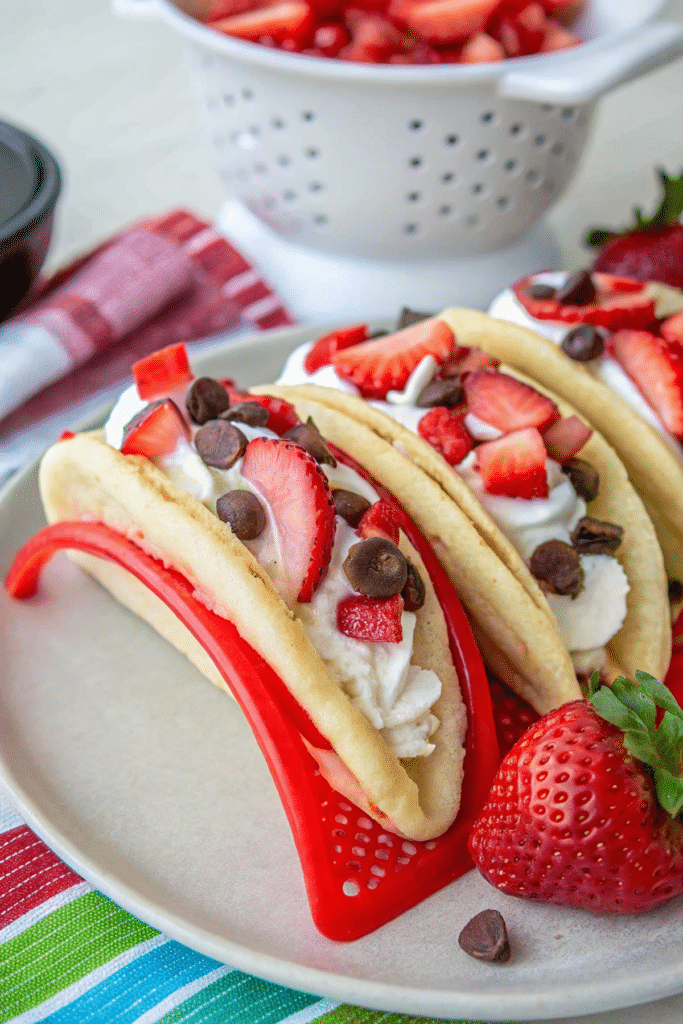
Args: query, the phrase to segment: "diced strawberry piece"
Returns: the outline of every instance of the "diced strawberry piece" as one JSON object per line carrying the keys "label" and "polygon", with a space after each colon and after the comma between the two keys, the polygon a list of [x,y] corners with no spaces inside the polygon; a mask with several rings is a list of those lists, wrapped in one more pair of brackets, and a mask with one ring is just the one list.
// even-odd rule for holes
{"label": "diced strawberry piece", "polygon": [[637,387],[648,403],[657,414],[668,431],[676,437],[683,438],[683,349],[678,342],[672,342],[649,332],[623,329],[614,333],[609,340],[608,349]]}
{"label": "diced strawberry piece", "polygon": [[552,52],[569,48],[579,45],[582,40],[575,34],[565,27],[554,21],[549,19],[544,37],[538,52]]}
{"label": "diced strawberry piece", "polygon": [[329,364],[334,353],[363,342],[368,338],[368,324],[359,324],[338,329],[323,335],[315,341],[305,357],[304,368],[310,375],[323,366]]}
{"label": "diced strawberry piece", "polygon": [[399,541],[399,521],[391,506],[383,500],[378,500],[366,510],[361,519],[357,529],[358,535],[365,539],[376,536],[385,537],[397,545]]}
{"label": "diced strawberry piece", "polygon": [[336,524],[334,503],[326,477],[315,460],[300,446],[282,439],[258,437],[248,443],[242,463],[242,476],[252,483],[269,507],[273,520],[283,564],[286,586],[284,597],[286,601],[309,602],[327,572],[332,550]]}
{"label": "diced strawberry piece", "polygon": [[134,363],[132,369],[140,398],[145,401],[150,401],[168,393],[193,380],[194,376],[190,367],[185,344],[180,342],[156,351]]}
{"label": "diced strawberry piece", "polygon": [[499,360],[480,349],[475,347],[466,347],[456,346],[453,356],[439,369],[438,376],[443,377],[458,375],[462,376],[467,373],[483,369],[497,369],[500,364]]}
{"label": "diced strawberry piece", "polygon": [[312,23],[312,12],[310,6],[303,0],[283,0],[279,2],[212,22],[213,28],[223,33],[254,42],[258,41],[263,37],[271,36],[277,42],[289,37],[298,38]]}
{"label": "diced strawberry piece", "polygon": [[466,39],[475,33],[484,29],[489,18],[497,6],[498,0],[418,0],[391,0],[387,13],[431,43],[447,44]]}
{"label": "diced strawberry piece", "polygon": [[351,595],[340,602],[337,607],[337,628],[345,635],[360,641],[400,643],[402,639],[402,628],[401,617],[403,609],[403,600],[400,595],[385,599],[368,598],[362,595]]}
{"label": "diced strawberry piece", "polygon": [[396,53],[391,55],[388,59],[388,63],[395,64],[404,64],[421,65],[438,64],[443,62],[441,54],[425,41],[419,41],[410,49],[404,53]]}
{"label": "diced strawberry piece", "polygon": [[594,431],[575,415],[571,415],[559,419],[546,430],[542,434],[548,457],[561,464],[565,463],[579,452],[589,440]]}
{"label": "diced strawberry piece", "polygon": [[451,409],[441,406],[436,406],[428,411],[418,423],[418,434],[442,454],[450,465],[456,465],[460,463],[474,446],[474,441],[465,428],[462,413],[455,409]]}
{"label": "diced strawberry piece", "polygon": [[489,63],[504,60],[506,53],[502,44],[484,31],[480,31],[473,34],[463,47],[460,56],[460,62],[465,63]]}
{"label": "diced strawberry piece", "polygon": [[660,326],[660,332],[662,336],[666,341],[679,344],[683,346],[683,311],[664,320]]}
{"label": "diced strawberry piece", "polygon": [[655,321],[655,305],[643,283],[605,274],[592,273],[592,278],[597,290],[594,300],[584,305],[566,304],[558,302],[554,297],[536,298],[528,294],[529,287],[537,282],[537,275],[530,275],[513,284],[514,295],[532,317],[543,320],[554,320],[569,323],[588,323],[611,330],[617,330],[623,327],[638,329],[651,327]]}
{"label": "diced strawberry piece", "polygon": [[298,425],[300,421],[293,405],[285,400],[278,397],[267,395],[254,395],[236,388],[233,381],[228,378],[221,381],[228,392],[231,405],[246,402],[255,402],[268,410],[269,416],[266,427],[281,436],[293,427]]}
{"label": "diced strawberry piece", "polygon": [[261,6],[261,0],[217,0],[211,7],[205,19],[207,23],[210,23],[249,11],[257,8]]}
{"label": "diced strawberry piece", "polygon": [[469,412],[484,422],[506,433],[534,426],[540,431],[545,430],[559,418],[559,410],[554,402],[529,385],[507,374],[493,370],[483,370],[470,373],[462,380]]}
{"label": "diced strawberry piece", "polygon": [[[319,25],[315,30],[313,36],[313,46],[318,50],[320,55],[330,57],[336,57],[342,49],[350,40],[350,35],[345,26],[339,23],[330,22]],[[367,331],[365,336],[357,338],[352,344],[363,340],[367,335]]]}
{"label": "diced strawberry piece", "polygon": [[546,469],[546,451],[540,432],[535,428],[532,427],[507,434],[493,441],[483,443],[477,447],[477,463],[485,489],[488,493],[516,498],[547,498],[549,491]]}
{"label": "diced strawberry piece", "polygon": [[76,436],[74,432],[67,429],[63,430],[58,439],[60,441],[71,439]]}
{"label": "diced strawberry piece", "polygon": [[124,430],[124,436],[121,452],[125,455],[143,455],[150,459],[158,458],[173,452],[180,441],[189,441],[191,437],[191,430],[177,406],[171,399],[162,399],[150,404],[133,418]]}
{"label": "diced strawberry piece", "polygon": [[366,398],[384,398],[390,389],[400,390],[404,388],[411,374],[425,356],[432,355],[439,365],[452,355],[454,344],[454,336],[450,327],[443,321],[435,317],[420,321],[395,333],[370,340],[332,354],[332,363],[338,375],[354,383]]}

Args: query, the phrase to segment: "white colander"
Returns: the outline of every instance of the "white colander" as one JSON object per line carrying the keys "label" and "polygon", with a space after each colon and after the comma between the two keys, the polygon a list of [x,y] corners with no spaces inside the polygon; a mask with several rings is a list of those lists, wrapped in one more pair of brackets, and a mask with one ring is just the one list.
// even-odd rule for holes
{"label": "white colander", "polygon": [[525,234],[566,189],[581,156],[597,99],[611,88],[658,67],[683,53],[683,25],[652,21],[662,6],[661,0],[590,0],[575,30],[588,42],[572,50],[485,65],[379,66],[305,57],[247,43],[210,30],[192,17],[199,0],[114,0],[114,11],[123,15],[160,19],[184,37],[200,107],[217,157],[219,172],[229,192],[282,238],[320,252],[380,260],[420,262],[499,250]]}

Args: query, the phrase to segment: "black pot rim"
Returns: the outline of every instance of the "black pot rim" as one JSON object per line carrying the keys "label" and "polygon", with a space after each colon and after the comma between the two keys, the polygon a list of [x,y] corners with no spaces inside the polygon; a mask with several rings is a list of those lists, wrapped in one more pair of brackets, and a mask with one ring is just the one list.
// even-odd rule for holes
{"label": "black pot rim", "polygon": [[0,122],[4,128],[15,133],[24,140],[38,169],[38,182],[32,198],[16,213],[0,226],[0,247],[5,248],[10,242],[14,244],[27,234],[39,223],[53,212],[62,187],[62,178],[59,166],[54,156],[46,146],[32,135],[6,122]]}

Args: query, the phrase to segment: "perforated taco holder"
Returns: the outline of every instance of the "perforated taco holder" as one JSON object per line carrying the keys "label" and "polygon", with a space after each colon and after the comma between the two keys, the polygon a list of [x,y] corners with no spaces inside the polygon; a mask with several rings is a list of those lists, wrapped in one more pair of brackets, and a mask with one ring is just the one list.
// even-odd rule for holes
{"label": "perforated taco holder", "polygon": [[472,866],[466,847],[471,824],[486,796],[499,759],[488,686],[483,666],[464,612],[443,569],[414,523],[380,486],[373,483],[381,497],[391,501],[405,533],[422,558],[443,607],[452,654],[467,710],[468,720],[462,801],[457,819],[444,835],[427,843],[411,842],[385,830],[325,782],[305,745],[329,750],[330,746],[272,668],[243,640],[234,624],[209,610],[194,597],[194,585],[178,572],[161,564],[131,541],[102,524],[93,522],[58,523],[40,530],[18,553],[4,583],[13,597],[26,598],[35,593],[41,568],[60,549],[75,549],[118,563],[143,583],[175,613],[212,658],[245,715],[269,767],[288,820],[302,868],[307,896],[315,925],[325,937],[340,941],[354,940],[382,926],[461,875]]}

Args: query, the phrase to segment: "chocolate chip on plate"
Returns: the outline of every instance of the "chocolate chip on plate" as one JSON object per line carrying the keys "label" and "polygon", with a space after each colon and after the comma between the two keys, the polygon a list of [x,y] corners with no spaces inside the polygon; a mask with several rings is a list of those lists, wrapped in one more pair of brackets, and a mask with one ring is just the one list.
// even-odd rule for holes
{"label": "chocolate chip on plate", "polygon": [[266,425],[270,415],[266,407],[254,401],[245,401],[247,402],[238,403],[220,414],[220,419],[232,422],[240,422],[250,426],[258,427]]}
{"label": "chocolate chip on plate", "polygon": [[219,381],[208,377],[201,377],[194,380],[186,396],[186,407],[193,422],[201,425],[217,417],[230,407],[230,399],[227,390]]}
{"label": "chocolate chip on plate", "polygon": [[585,305],[593,301],[596,295],[596,289],[591,276],[588,271],[582,270],[570,276],[562,287],[556,293],[557,302],[568,305]]}
{"label": "chocolate chip on plate", "polygon": [[561,343],[561,347],[565,354],[574,361],[587,362],[600,356],[604,349],[604,339],[602,335],[592,324],[580,324],[568,332],[564,337]]}
{"label": "chocolate chip on plate", "polygon": [[475,958],[489,962],[505,963],[510,959],[511,951],[505,922],[499,911],[489,909],[481,912],[470,919],[460,933],[458,940],[459,945],[466,953]]}
{"label": "chocolate chip on plate", "polygon": [[590,516],[584,516],[577,524],[571,534],[571,539],[574,546],[581,554],[603,554],[612,555],[620,545],[623,539],[623,528],[619,525],[603,521]]}
{"label": "chocolate chip on plate", "polygon": [[563,541],[553,539],[540,544],[533,552],[530,562],[530,568],[533,575],[539,580],[546,591],[551,593],[576,597],[583,588],[584,574],[578,551],[573,547]]}
{"label": "chocolate chip on plate", "polygon": [[424,604],[426,596],[426,591],[424,583],[420,574],[410,560],[406,558],[408,574],[406,582],[401,592],[404,602],[404,610],[412,612],[419,610]]}
{"label": "chocolate chip on plate", "polygon": [[337,463],[312,419],[309,417],[306,423],[300,423],[290,429],[283,435],[284,439],[292,441],[300,445],[320,464],[327,464],[336,468]]}
{"label": "chocolate chip on plate", "polygon": [[597,497],[599,490],[599,473],[590,463],[575,456],[562,465],[562,471],[568,476],[578,495],[588,502],[592,501]]}
{"label": "chocolate chip on plate", "polygon": [[408,571],[406,558],[394,543],[386,538],[375,536],[352,545],[343,564],[343,568],[349,582],[355,591],[365,596],[373,598],[389,598],[401,593],[407,581]]}
{"label": "chocolate chip on plate", "polygon": [[217,499],[216,506],[216,513],[221,521],[229,524],[236,537],[241,540],[252,540],[259,536],[265,528],[267,520],[264,508],[254,494],[245,490],[233,490],[227,492]]}
{"label": "chocolate chip on plate", "polygon": [[220,469],[228,469],[243,455],[248,443],[247,439],[241,431],[231,423],[220,419],[209,421],[198,430],[194,439],[195,446],[200,456],[206,465]]}
{"label": "chocolate chip on plate", "polygon": [[341,488],[336,488],[332,490],[332,495],[335,507],[335,513],[340,516],[351,526],[355,529],[359,524],[364,514],[371,504],[366,498],[356,492]]}
{"label": "chocolate chip on plate", "polygon": [[420,393],[416,401],[416,406],[422,408],[430,408],[438,406],[443,406],[447,408],[453,408],[461,403],[463,396],[463,390],[458,376],[431,380]]}
{"label": "chocolate chip on plate", "polygon": [[525,290],[526,294],[531,298],[538,299],[551,299],[555,297],[557,289],[550,285],[542,283],[535,283],[528,286]]}

